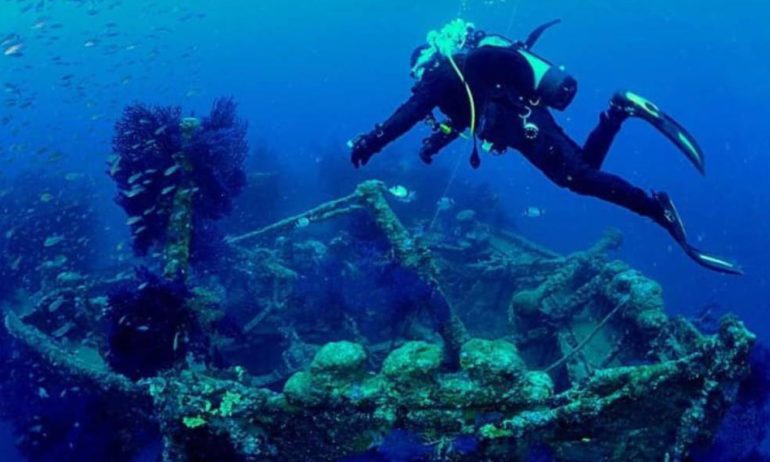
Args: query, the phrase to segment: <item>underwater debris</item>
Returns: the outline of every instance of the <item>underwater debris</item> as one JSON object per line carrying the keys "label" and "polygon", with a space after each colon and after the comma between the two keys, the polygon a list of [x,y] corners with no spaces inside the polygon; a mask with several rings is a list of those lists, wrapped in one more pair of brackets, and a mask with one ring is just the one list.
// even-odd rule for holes
{"label": "underwater debris", "polygon": [[388,204],[384,194],[386,190],[385,184],[378,181],[369,181],[360,184],[353,194],[321,205],[299,216],[291,217],[259,230],[226,239],[232,245],[290,229],[303,218],[316,222],[320,222],[361,210],[366,210],[371,214],[374,221],[392,247],[393,254],[397,262],[406,269],[411,270],[427,285],[421,296],[421,302],[431,313],[447,346],[448,359],[456,364],[459,350],[467,335],[460,319],[452,312],[452,308],[442,293],[438,271],[428,249],[417,240],[413,239]]}
{"label": "underwater debris", "polygon": [[[112,358],[102,364],[72,354],[71,346],[8,312],[5,319],[6,333],[21,345],[28,359],[45,364],[68,381],[132,406],[135,425],[158,423],[166,460],[299,460],[336,461],[370,454],[385,461],[404,456],[433,460],[530,460],[531,454],[544,453],[557,460],[593,461],[597,460],[684,461],[695,445],[712,437],[735,396],[731,393],[746,377],[754,337],[735,317],[725,317],[714,335],[703,335],[685,320],[666,317],[659,286],[621,262],[608,260],[605,253],[619,245],[620,235],[611,232],[590,250],[563,257],[518,237],[489,228],[484,246],[456,248],[434,234],[416,241],[390,208],[383,183],[367,181],[351,195],[228,241],[249,264],[250,284],[269,283],[276,306],[253,322],[247,341],[271,335],[268,316],[289,324],[291,285],[301,280],[302,265],[320,265],[330,253],[321,241],[293,242],[283,235],[271,250],[252,244],[296,229],[297,220],[303,217],[318,223],[352,214],[365,214],[389,244],[388,254],[401,268],[408,268],[444,299],[437,311],[457,318],[456,324],[438,328],[441,335],[410,335],[374,345],[361,335],[360,340],[330,339],[316,346],[310,361],[299,361],[293,370],[258,376],[241,367],[221,367],[210,361],[174,361],[146,371],[126,368],[137,382],[111,368]],[[136,338],[157,333],[155,300],[171,296],[180,313],[200,321],[203,312],[194,308],[208,297],[201,291],[173,291],[162,297],[156,295],[171,282],[150,277],[128,283],[131,290],[109,303],[131,313],[146,303],[149,318],[129,320]],[[479,338],[475,310],[482,309],[505,331],[496,339]],[[285,336],[292,340],[278,356],[307,355],[298,331],[288,327]],[[215,342],[214,322],[200,322],[196,327]],[[457,226],[478,227],[473,214],[464,214]],[[172,350],[177,341],[164,332],[161,343]],[[334,239],[343,241],[337,249],[350,246],[343,229]],[[281,252],[296,252],[297,260],[283,259]],[[60,303],[57,296],[46,305],[48,311]],[[445,362],[456,348],[456,364]],[[109,318],[121,324],[117,309]],[[426,294],[424,301],[440,303]]]}

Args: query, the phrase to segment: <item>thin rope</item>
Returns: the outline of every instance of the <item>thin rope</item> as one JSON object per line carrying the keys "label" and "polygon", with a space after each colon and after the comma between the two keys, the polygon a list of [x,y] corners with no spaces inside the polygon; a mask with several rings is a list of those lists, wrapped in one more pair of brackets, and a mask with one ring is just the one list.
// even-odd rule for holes
{"label": "thin rope", "polygon": [[505,34],[506,37],[510,35],[518,10],[520,5],[523,0],[515,0],[514,6],[509,21]]}
{"label": "thin rope", "polygon": [[554,363],[545,369],[544,372],[549,372],[562,364],[571,358],[575,354],[582,350],[609,321],[615,314],[629,302],[631,296],[626,295],[602,320],[592,331],[589,335],[574,348]]}
{"label": "thin rope", "polygon": [[[446,186],[439,200],[439,201],[446,196],[454,181],[456,177],[459,167],[464,156],[461,151],[459,152],[453,169]],[[427,230],[428,232],[431,231],[438,217],[441,208],[439,204],[437,203],[435,211],[431,221]]]}

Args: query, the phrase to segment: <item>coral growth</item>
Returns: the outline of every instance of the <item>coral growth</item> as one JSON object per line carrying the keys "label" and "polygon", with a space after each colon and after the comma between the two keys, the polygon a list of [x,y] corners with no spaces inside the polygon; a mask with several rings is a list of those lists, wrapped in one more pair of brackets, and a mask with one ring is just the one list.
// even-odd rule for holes
{"label": "coral growth", "polygon": [[[143,271],[110,294],[107,313],[110,333],[103,343],[91,323],[78,324],[68,335],[55,336],[59,324],[46,322],[44,314],[53,305],[69,313],[79,296],[92,301],[105,285],[60,292],[26,315],[6,314],[4,341],[16,343],[21,354],[4,373],[28,397],[38,394],[41,402],[56,392],[75,414],[89,421],[86,434],[103,435],[92,424],[103,415],[80,411],[60,388],[39,385],[49,380],[88,391],[89,403],[117,403],[106,418],[113,435],[129,432],[133,438],[111,448],[132,461],[162,444],[163,460],[184,462],[198,460],[246,461],[433,460],[463,461],[593,460],[684,461],[716,434],[721,447],[733,445],[735,457],[760,455],[751,451],[765,434],[746,425],[763,416],[768,380],[764,375],[748,375],[754,336],[734,317],[726,316],[712,335],[701,333],[688,321],[665,316],[661,286],[621,262],[608,260],[606,252],[620,244],[618,233],[610,233],[589,251],[560,256],[521,238],[483,225],[471,212],[456,216],[448,227],[485,235],[469,245],[434,232],[417,239],[395,214],[380,182],[366,182],[348,196],[227,241],[239,259],[228,286],[192,278],[157,277]],[[381,294],[404,289],[409,295],[398,309],[408,320],[402,329],[388,329],[383,323],[377,336],[363,328],[367,319],[382,320],[377,310]],[[235,335],[217,331],[222,317],[216,301],[240,290],[239,302],[251,300]],[[357,311],[340,312],[346,292],[336,285],[365,278],[365,296],[348,300]],[[56,439],[41,445],[52,449],[67,439],[53,431],[64,413],[51,412],[50,428]],[[343,223],[365,225],[366,232],[320,224],[343,216],[356,218]],[[235,357],[249,362],[227,368],[211,357],[214,346],[232,364]],[[34,429],[17,416],[15,423],[29,438]],[[91,441],[75,431],[79,451]],[[148,428],[148,439],[138,437],[137,427]],[[25,388],[18,384],[31,377],[35,382]],[[382,296],[386,306],[400,299]],[[11,417],[16,409],[6,406],[3,413]]]}
{"label": "coral growth", "polygon": [[109,364],[115,370],[133,379],[152,376],[175,365],[191,351],[200,352],[204,350],[202,335],[193,311],[188,306],[192,295],[180,281],[168,281],[153,275],[146,270],[138,270],[137,281],[131,281],[113,289],[109,295],[108,324]]}
{"label": "coral growth", "polygon": [[[192,228],[193,237],[185,239],[187,245],[191,241],[198,247],[209,240],[196,234],[199,229],[206,229],[204,221],[220,219],[231,211],[233,198],[239,194],[245,185],[245,174],[243,166],[248,149],[246,138],[246,123],[237,117],[237,105],[230,99],[221,99],[214,103],[210,115],[199,121],[193,118],[183,118],[179,107],[160,107],[152,108],[139,104],[127,107],[116,125],[113,146],[116,155],[109,167],[109,173],[116,183],[119,191],[116,201],[126,212],[133,236],[134,248],[138,254],[144,254],[155,244],[165,245],[169,240],[178,239],[179,228]],[[178,223],[181,218],[185,223]]]}

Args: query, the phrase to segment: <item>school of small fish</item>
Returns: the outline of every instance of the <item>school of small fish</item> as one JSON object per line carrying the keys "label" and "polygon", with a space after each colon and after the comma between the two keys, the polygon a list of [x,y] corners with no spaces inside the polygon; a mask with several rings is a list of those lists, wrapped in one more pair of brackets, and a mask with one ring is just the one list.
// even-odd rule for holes
{"label": "school of small fish", "polygon": [[[200,51],[196,44],[175,44],[168,39],[180,30],[199,27],[208,17],[185,2],[170,2],[111,0],[102,1],[82,0],[10,0],[2,6],[3,25],[12,25],[13,30],[0,30],[0,67],[2,74],[0,81],[0,130],[9,136],[0,147],[0,161],[10,163],[16,162],[29,164],[31,158],[39,162],[58,163],[69,156],[82,155],[77,150],[86,136],[112,127],[122,108],[134,100],[136,88],[161,73],[170,84],[153,90],[161,100],[176,101],[200,96],[204,83],[195,64]],[[64,106],[63,112],[51,118],[37,117],[44,107],[37,102],[55,99]],[[91,124],[91,128],[83,132],[73,133],[69,124],[54,123],[64,118],[71,118]],[[82,172],[63,172],[62,176],[71,182],[81,178]],[[71,152],[61,152],[59,146],[72,144]],[[155,135],[162,135],[169,127],[159,127]],[[175,165],[165,173],[172,176],[179,167]],[[25,136],[31,132],[43,133],[47,136]],[[126,25],[126,18],[139,19]],[[110,173],[120,166],[111,164]]]}

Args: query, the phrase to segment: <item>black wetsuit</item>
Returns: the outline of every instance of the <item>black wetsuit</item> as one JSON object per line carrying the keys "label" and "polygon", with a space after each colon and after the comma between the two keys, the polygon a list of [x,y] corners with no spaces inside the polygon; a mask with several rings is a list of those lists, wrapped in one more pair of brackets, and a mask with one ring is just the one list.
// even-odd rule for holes
{"label": "black wetsuit", "polygon": [[[534,88],[531,69],[520,54],[511,48],[485,46],[455,57],[473,94],[478,118],[476,134],[479,138],[492,143],[497,151],[512,148],[520,152],[552,181],[579,194],[596,197],[619,205],[663,224],[662,210],[658,202],[648,193],[617,176],[601,171],[601,166],[625,116],[602,113],[598,124],[582,147],[572,140],[555,121],[548,108],[537,104],[537,96],[528,94],[525,89]],[[423,146],[423,150],[437,151],[453,140],[470,125],[470,107],[465,87],[446,59],[441,65],[427,71],[422,78],[412,89],[412,95],[391,117],[372,132],[359,138],[353,147],[352,160],[355,165],[365,164],[371,156],[430,115],[436,107],[449,118],[454,131],[429,138],[429,146]],[[530,139],[525,132],[523,118],[529,115],[527,120],[537,126],[538,134]]]}

